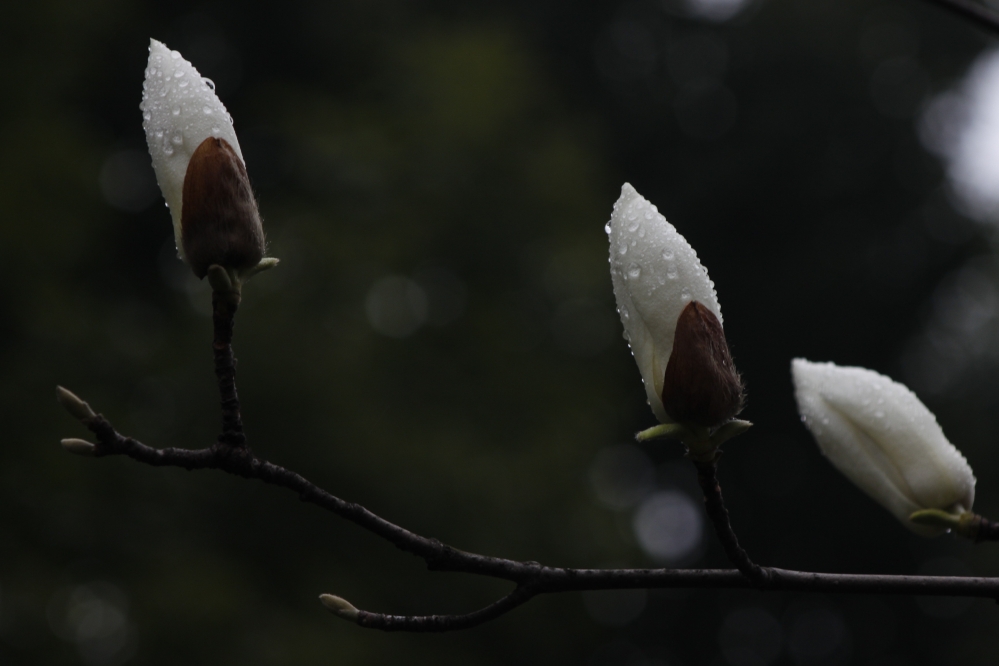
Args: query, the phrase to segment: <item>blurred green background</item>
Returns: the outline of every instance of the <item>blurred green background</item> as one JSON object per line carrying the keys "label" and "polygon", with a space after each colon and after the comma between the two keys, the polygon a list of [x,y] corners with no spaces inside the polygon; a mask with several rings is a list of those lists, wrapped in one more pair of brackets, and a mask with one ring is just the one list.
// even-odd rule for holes
{"label": "blurred green background", "polygon": [[729,566],[703,520],[693,475],[677,444],[632,447],[631,434],[654,423],[615,313],[603,227],[623,181],[635,184],[693,244],[717,285],[730,343],[749,390],[750,433],[728,444],[720,475],[736,529],[750,554],[761,564],[820,571],[999,575],[999,546],[917,539],[833,470],[798,421],[788,373],[792,356],[871,367],[913,386],[978,473],[978,510],[999,517],[994,426],[999,398],[999,281],[990,226],[959,213],[943,164],[919,140],[927,103],[960,79],[992,38],[962,20],[918,0],[720,0],[702,5],[656,0],[600,3],[370,0],[272,3],[42,0],[6,5],[0,28],[0,203],[4,252],[0,270],[0,401],[5,429],[0,454],[0,664],[557,664],[679,666],[993,664],[999,614],[993,602],[706,591],[569,594],[541,598],[487,626],[445,635],[384,634],[339,622],[316,602],[319,592],[339,593],[363,609],[393,613],[468,612],[507,589],[494,581],[426,572],[422,562],[283,491],[217,473],[148,468],[124,459],[87,460],[64,454],[58,439],[86,434],[53,400],[57,382],[79,393],[123,431],[151,445],[201,447],[213,441],[219,421],[211,359],[209,293],[176,258],[170,221],[152,179],[138,107],[149,38],[164,40],[212,79],[234,119],[279,268],[250,282],[237,320],[235,344],[246,427],[253,450],[414,531],[471,551],[569,566]]}

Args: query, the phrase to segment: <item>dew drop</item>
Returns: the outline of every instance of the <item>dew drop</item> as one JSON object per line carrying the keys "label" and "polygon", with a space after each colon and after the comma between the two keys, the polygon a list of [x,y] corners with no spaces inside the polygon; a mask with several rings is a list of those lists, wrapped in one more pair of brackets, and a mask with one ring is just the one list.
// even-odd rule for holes
{"label": "dew drop", "polygon": [[667,270],[667,278],[671,280],[675,280],[678,276],[678,272],[675,266],[670,266]]}
{"label": "dew drop", "polygon": [[214,83],[211,79],[206,77],[207,78],[203,78],[203,81],[208,88],[213,91],[217,88],[216,87]]}
{"label": "dew drop", "polygon": [[674,258],[674,252],[669,248],[663,250],[661,255],[663,259],[669,261]]}
{"label": "dew drop", "polygon": [[628,247],[626,243],[623,242],[619,244],[618,250],[618,254],[622,256],[626,254],[628,249]]}
{"label": "dew drop", "polygon": [[171,58],[176,60],[176,59],[180,59],[181,55],[178,51],[171,51]]}
{"label": "dew drop", "polygon": [[182,136],[178,134],[179,135],[174,135],[171,140],[173,144],[178,146],[182,145],[183,141],[183,137]]}
{"label": "dew drop", "polygon": [[212,113],[213,113],[211,108],[207,106],[204,106],[202,110],[207,115],[212,115]]}
{"label": "dew drop", "polygon": [[185,80],[183,81],[182,81],[178,84],[180,88],[184,88],[188,87],[189,83],[189,82]]}
{"label": "dew drop", "polygon": [[180,107],[174,107],[172,110],[172,115],[175,116],[179,116],[181,112],[181,111]]}
{"label": "dew drop", "polygon": [[637,230],[639,226],[639,223],[635,217],[636,216],[629,216],[629,223],[627,229],[629,232],[633,232]]}
{"label": "dew drop", "polygon": [[213,127],[211,131],[214,136],[218,136],[221,132],[220,133],[220,128],[216,127]]}
{"label": "dew drop", "polygon": [[152,114],[148,111],[144,111],[143,116],[144,120],[151,120]]}
{"label": "dew drop", "polygon": [[172,156],[174,152],[173,148],[169,145],[165,145],[167,146],[164,146],[164,153],[168,156]]}
{"label": "dew drop", "polygon": [[640,277],[641,273],[641,268],[637,263],[632,263],[629,267],[627,273],[628,277],[632,279],[636,279]]}
{"label": "dew drop", "polygon": [[684,303],[691,300],[691,296],[689,292],[684,291],[681,295],[681,299]]}
{"label": "dew drop", "polygon": [[611,225],[609,221],[604,227],[604,230],[606,234],[610,235],[611,231]]}
{"label": "dew drop", "polygon": [[176,70],[173,76],[178,79],[182,78],[185,74],[183,70]]}

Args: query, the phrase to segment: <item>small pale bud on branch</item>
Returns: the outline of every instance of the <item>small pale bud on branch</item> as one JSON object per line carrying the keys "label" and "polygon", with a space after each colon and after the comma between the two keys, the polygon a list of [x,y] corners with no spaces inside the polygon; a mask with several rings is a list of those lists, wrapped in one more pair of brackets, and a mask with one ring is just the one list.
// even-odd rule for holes
{"label": "small pale bud on branch", "polygon": [[95,412],[90,408],[89,404],[81,399],[73,393],[61,386],[57,386],[57,399],[62,406],[75,418],[85,423],[96,416]]}
{"label": "small pale bud on branch", "polygon": [[342,618],[352,621],[356,621],[359,613],[358,609],[341,597],[330,594],[322,594],[318,597],[321,602],[329,611]]}
{"label": "small pale bud on branch", "polygon": [[911,530],[923,536],[936,536],[946,531],[953,521],[941,520],[941,512],[958,519],[973,507],[976,479],[965,458],[946,438],[934,416],[907,387],[871,370],[795,359],[791,365],[798,407],[804,422],[831,463],[862,490],[886,508]]}
{"label": "small pale bud on branch", "polygon": [[85,440],[74,438],[61,439],[61,445],[67,452],[84,456],[94,456],[96,453],[96,445]]}
{"label": "small pale bud on branch", "polygon": [[691,301],[696,301],[715,316],[720,327],[722,318],[713,283],[689,244],[650,202],[643,198],[629,184],[625,184],[606,227],[610,243],[610,262],[614,293],[625,332],[644,382],[649,403],[656,417],[665,424],[673,421],[662,402],[664,376],[672,354],[677,323],[682,311]]}
{"label": "small pale bud on branch", "polygon": [[663,380],[662,403],[666,413],[674,422],[695,424],[708,428],[713,428],[732,418],[742,409],[744,397],[741,379],[735,369],[722,326],[714,313],[696,301],[691,301],[682,311],[676,325],[673,347]]}

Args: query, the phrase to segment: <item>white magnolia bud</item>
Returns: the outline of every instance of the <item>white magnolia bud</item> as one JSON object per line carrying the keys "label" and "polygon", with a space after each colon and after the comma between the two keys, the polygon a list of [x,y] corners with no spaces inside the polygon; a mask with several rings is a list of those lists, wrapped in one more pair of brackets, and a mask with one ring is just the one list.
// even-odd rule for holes
{"label": "white magnolia bud", "polygon": [[816,439],[822,452],[832,464],[862,490],[886,508],[911,530],[923,536],[935,536],[944,532],[945,528],[914,524],[909,518],[914,511],[936,508],[955,515],[971,510],[975,492],[975,477],[965,458],[945,437],[934,416],[907,387],[871,370],[796,359],[791,364],[799,412],[803,421]]}
{"label": "white magnolia bud", "polygon": [[610,242],[610,262],[614,293],[625,332],[643,379],[649,403],[656,417],[663,423],[672,422],[662,404],[663,379],[673,348],[677,320],[684,309],[693,299],[713,313],[721,325],[722,317],[713,283],[690,245],[660,213],[630,185],[625,183],[620,197],[614,205],[610,222],[605,226]]}
{"label": "white magnolia bud", "polygon": [[239,275],[257,266],[263,256],[264,240],[262,227],[231,117],[215,92],[214,83],[200,75],[190,62],[158,41],[151,39],[141,105],[147,142],[158,183],[171,213],[178,252],[200,278],[205,276],[210,265],[217,264]]}

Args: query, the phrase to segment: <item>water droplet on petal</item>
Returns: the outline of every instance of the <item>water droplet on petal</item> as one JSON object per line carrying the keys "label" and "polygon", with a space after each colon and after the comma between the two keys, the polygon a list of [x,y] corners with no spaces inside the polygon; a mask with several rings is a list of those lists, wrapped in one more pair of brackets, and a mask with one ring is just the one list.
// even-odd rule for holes
{"label": "water droplet on petal", "polygon": [[663,259],[669,261],[674,258],[674,252],[669,248],[663,250],[661,255]]}
{"label": "water droplet on petal", "polygon": [[641,273],[641,268],[637,263],[633,263],[629,266],[627,274],[630,279],[636,279],[640,277]]}
{"label": "water droplet on petal", "polygon": [[178,70],[174,72],[174,77],[178,79],[183,77],[185,73],[183,70]]}
{"label": "water droplet on petal", "polygon": [[143,112],[143,117],[145,121],[151,120],[152,114],[148,111]]}
{"label": "water droplet on petal", "polygon": [[667,278],[674,281],[678,276],[678,272],[676,268],[677,267],[670,265],[667,270]]}
{"label": "water droplet on petal", "polygon": [[604,227],[604,230],[606,234],[610,235],[611,231],[611,225],[609,221]]}
{"label": "water droplet on petal", "polygon": [[214,83],[211,79],[207,78],[203,78],[203,81],[207,87],[213,91],[217,88],[216,87]]}
{"label": "water droplet on petal", "polygon": [[184,88],[188,87],[189,83],[189,81],[185,80],[183,81],[182,81],[178,84],[180,88]]}
{"label": "water droplet on petal", "polygon": [[172,115],[175,116],[179,116],[181,112],[181,111],[180,107],[174,107],[172,110]]}
{"label": "water droplet on petal", "polygon": [[212,115],[212,110],[209,106],[204,106],[202,110],[207,115]]}
{"label": "water droplet on petal", "polygon": [[174,145],[181,145],[183,142],[183,138],[180,134],[173,136],[171,140]]}

